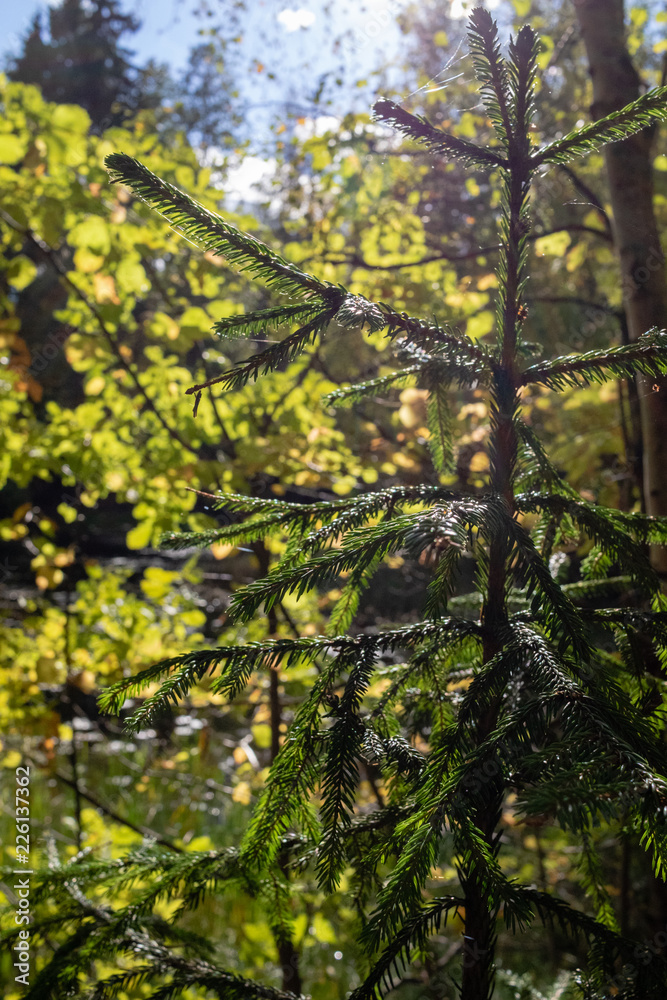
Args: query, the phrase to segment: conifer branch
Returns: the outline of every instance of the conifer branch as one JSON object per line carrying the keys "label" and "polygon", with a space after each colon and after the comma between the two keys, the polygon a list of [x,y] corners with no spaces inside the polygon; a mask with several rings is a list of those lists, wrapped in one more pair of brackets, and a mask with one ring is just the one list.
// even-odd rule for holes
{"label": "conifer branch", "polygon": [[303,326],[283,340],[251,357],[240,365],[221,375],[192,386],[186,390],[186,394],[195,394],[216,384],[227,390],[238,389],[251,380],[255,381],[260,374],[265,374],[292,361],[327,328],[337,309],[337,302],[332,306],[316,311],[314,316]]}
{"label": "conifer branch", "polygon": [[361,495],[351,499],[305,504],[231,494],[210,495],[214,509],[223,511],[228,515],[251,515],[249,519],[201,532],[166,533],[159,542],[166,548],[180,549],[194,546],[205,547],[217,541],[253,541],[268,534],[282,530],[291,535],[301,535],[300,552],[313,551],[324,546],[325,542],[350,527],[364,524],[370,519],[387,510],[393,510],[402,502],[418,504],[423,503],[448,503],[459,496],[443,487],[416,486],[412,487],[394,487]]}
{"label": "conifer branch", "polygon": [[591,600],[601,600],[605,598],[617,598],[632,588],[632,582],[631,577],[627,576],[617,576],[600,579],[584,580],[569,584],[563,584],[561,589],[575,602],[583,602]]}
{"label": "conifer branch", "polygon": [[521,420],[517,420],[515,424],[518,436],[524,443],[529,452],[533,456],[534,464],[532,468],[527,461],[522,464],[522,476],[526,479],[539,479],[540,485],[549,487],[550,491],[580,499],[579,495],[568,483],[551,461],[539,439],[530,426]]}
{"label": "conifer branch", "polygon": [[320,886],[329,892],[337,887],[346,859],[344,831],[350,827],[354,804],[354,797],[358,780],[358,765],[365,732],[365,727],[358,714],[362,700],[375,668],[375,658],[370,650],[366,650],[364,655],[359,656],[350,672],[344,691],[336,710],[336,723],[327,731],[324,746],[325,751],[321,777],[321,805],[322,837],[316,869]]}
{"label": "conifer branch", "polygon": [[205,208],[175,186],[161,179],[137,160],[127,154],[113,153],[105,161],[112,182],[124,184],[151,207],[165,217],[174,229],[205,251],[223,256],[238,267],[262,278],[277,291],[300,296],[306,294],[315,295],[325,300],[340,298],[340,291],[337,287],[305,273],[281,257],[260,241],[240,231],[213,212]]}
{"label": "conifer branch", "polygon": [[569,515],[595,543],[601,545],[639,587],[652,593],[659,589],[659,582],[641,545],[651,542],[667,543],[667,519],[659,519],[640,514],[626,513],[562,495],[534,493],[517,495],[517,506],[523,511],[546,510],[557,516]]}
{"label": "conifer branch", "polygon": [[430,435],[428,442],[435,468],[441,474],[445,474],[451,470],[453,458],[452,437],[453,423],[448,396],[448,386],[437,381],[430,390],[427,405],[427,423]]}
{"label": "conifer branch", "polygon": [[350,627],[358,609],[360,598],[369,585],[372,578],[378,570],[383,557],[379,552],[367,559],[362,559],[352,569],[341,594],[333,607],[326,629],[328,635],[337,635],[344,634]]}
{"label": "conifer branch", "polygon": [[263,310],[226,317],[213,325],[213,331],[223,339],[262,335],[269,327],[282,326],[296,322],[311,322],[322,310],[322,302],[318,299],[311,299],[292,305],[283,305]]}
{"label": "conifer branch", "polygon": [[264,538],[282,524],[283,518],[279,512],[263,518],[255,518],[202,531],[184,532],[171,532],[163,534],[160,538],[161,547],[177,551],[194,547],[203,548],[222,541],[231,543],[242,542],[248,543]]}
{"label": "conifer branch", "polygon": [[482,527],[492,533],[493,527],[503,521],[502,506],[495,498],[488,496],[471,499],[458,499],[450,503],[446,510],[434,508],[426,514],[422,512],[398,515],[377,525],[364,525],[352,528],[345,536],[340,548],[328,550],[297,564],[279,565],[266,577],[249,584],[234,596],[228,614],[229,622],[240,622],[249,620],[263,603],[266,611],[292,591],[301,597],[307,590],[325,583],[342,573],[353,569],[362,561],[366,565],[391,553],[406,543],[416,555],[432,541],[449,521],[465,526]]}
{"label": "conifer branch", "polygon": [[539,38],[529,25],[524,25],[518,32],[516,40],[510,36],[509,51],[510,58],[508,65],[509,88],[511,96],[510,108],[511,116],[516,125],[516,136],[521,138],[526,152],[529,148],[528,137],[535,109],[534,98],[537,70],[537,58],[540,48]]}
{"label": "conifer branch", "polygon": [[564,356],[548,362],[541,362],[521,372],[520,385],[541,384],[556,390],[604,382],[610,379],[628,378],[640,374],[653,378],[659,378],[667,373],[667,331],[652,329],[633,343],[606,350],[595,350],[581,354]]}
{"label": "conifer branch", "polygon": [[426,146],[433,152],[444,154],[448,157],[483,166],[508,166],[504,157],[489,148],[480,147],[460,137],[449,134],[433,126],[426,118],[414,115],[387,99],[382,99],[373,106],[376,120],[387,123],[408,137]]}
{"label": "conifer branch", "polygon": [[533,168],[549,163],[566,163],[572,159],[595,152],[608,143],[620,141],[660,121],[667,119],[667,87],[660,87],[646,93],[620,110],[614,111],[605,117],[574,131],[542,148],[531,157]]}
{"label": "conifer branch", "polygon": [[403,312],[399,313],[381,301],[377,307],[382,311],[387,327],[388,338],[405,335],[405,345],[416,344],[428,350],[437,351],[442,360],[447,361],[454,365],[471,363],[477,365],[478,377],[482,379],[489,376],[491,370],[492,356],[486,348],[460,332],[447,325],[441,326],[436,322],[428,323]]}
{"label": "conifer branch", "polygon": [[507,66],[501,55],[497,25],[487,10],[477,6],[471,13],[469,20],[468,40],[476,77],[480,85],[480,92],[485,110],[505,150],[509,150],[509,145],[514,136],[509,114],[510,94]]}
{"label": "conifer branch", "polygon": [[514,551],[521,573],[525,575],[527,596],[532,597],[532,609],[535,614],[539,614],[548,630],[548,634],[557,639],[559,647],[566,648],[569,644],[575,654],[585,658],[590,654],[590,646],[578,610],[551,576],[548,566],[537,550],[529,534],[516,520],[508,517],[506,529],[514,544]]}
{"label": "conifer branch", "polygon": [[336,322],[348,329],[361,328],[366,325],[372,333],[384,328],[386,323],[381,309],[374,303],[360,295],[347,294],[336,314]]}
{"label": "conifer branch", "polygon": [[376,396],[385,391],[401,386],[410,381],[422,371],[422,365],[413,365],[404,369],[363,382],[357,383],[334,390],[323,397],[323,404],[342,407],[350,406],[367,398]]}
{"label": "conifer branch", "polygon": [[451,617],[370,635],[318,637],[314,638],[282,639],[195,651],[161,661],[144,670],[103,690],[99,698],[101,711],[118,714],[125,700],[166,675],[165,686],[148,699],[126,724],[132,729],[138,729],[147,722],[156,711],[183,696],[207,673],[224,664],[224,668],[213,684],[213,691],[232,698],[240,691],[255,670],[270,669],[280,663],[285,670],[299,663],[310,663],[323,654],[349,655],[369,649],[377,651],[411,647],[420,642],[435,638],[443,641],[450,635],[474,636],[479,634],[479,624],[463,618]]}
{"label": "conifer branch", "polygon": [[442,925],[447,923],[450,913],[456,913],[465,906],[465,898],[451,895],[444,895],[430,901],[408,917],[374,965],[362,984],[351,993],[350,1000],[376,1000],[399,985],[402,974],[409,964],[412,954],[423,949],[432,935],[440,931]]}
{"label": "conifer branch", "polygon": [[[442,391],[446,395],[447,383],[454,382],[461,386],[475,386],[489,378],[490,370],[480,370],[478,360],[463,356],[454,348],[454,354],[447,343],[441,348],[431,344],[431,354],[411,343],[397,344],[398,353],[411,359],[418,358],[420,362],[370,380],[339,388],[323,397],[324,404],[339,406],[347,406],[400,386],[416,379],[420,385],[438,392]],[[465,344],[466,352],[470,345]]]}

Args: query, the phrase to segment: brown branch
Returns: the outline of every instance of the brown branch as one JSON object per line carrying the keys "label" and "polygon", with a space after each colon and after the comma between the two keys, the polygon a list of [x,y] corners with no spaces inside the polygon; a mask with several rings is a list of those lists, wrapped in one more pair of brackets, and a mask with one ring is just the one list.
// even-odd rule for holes
{"label": "brown branch", "polygon": [[[501,249],[501,244],[495,244],[458,254],[450,253],[443,251],[413,261],[389,264],[370,263],[357,252],[343,255],[339,257],[328,256],[323,258],[326,263],[341,264],[372,270],[394,271],[412,267],[423,266],[433,262],[444,261],[456,262],[474,258],[497,252]],[[613,242],[611,234],[604,230],[580,224],[570,224],[537,233],[531,233],[527,238],[532,242],[544,237],[562,232],[578,232],[587,233],[603,239],[607,242]]]}
{"label": "brown branch", "polygon": [[613,238],[610,232],[593,227],[580,224],[570,224],[561,226],[539,233],[529,234],[528,241],[535,241],[543,237],[563,232],[579,232],[591,234],[604,240],[609,243],[613,243]]}
{"label": "brown branch", "polygon": [[310,371],[310,364],[305,364],[290,386],[277,401],[275,405],[270,411],[266,411],[263,416],[260,423],[262,434],[266,435],[280,408],[285,405],[286,401],[289,397],[296,389],[300,388]]}
{"label": "brown branch", "polygon": [[337,259],[330,257],[322,258],[327,262],[335,264],[346,264],[371,270],[372,269],[391,271],[406,268],[425,265],[429,263],[444,260],[453,262],[483,256],[489,253],[496,252],[501,248],[500,244],[477,249],[460,254],[451,254],[443,251],[414,261],[394,264],[371,264],[357,253],[352,253]]}
{"label": "brown branch", "polygon": [[[78,796],[85,799],[107,816],[122,825],[147,838],[151,838],[157,843],[162,845],[177,853],[183,853],[182,849],[171,841],[158,835],[155,831],[142,825],[138,825],[120,815],[103,803],[91,793],[59,771],[55,770],[53,774],[60,782],[75,790]],[[36,767],[41,766],[27,754],[27,758]]]}
{"label": "brown branch", "polygon": [[613,307],[606,303],[602,303],[576,296],[540,295],[527,297],[526,301],[530,303],[569,304],[573,304],[603,312],[618,318],[622,315],[622,311]]}
{"label": "brown branch", "polygon": [[572,168],[561,163],[558,168],[563,174],[567,176],[577,191],[585,197],[593,208],[598,212],[602,219],[607,233],[613,238],[611,221],[607,212],[603,204],[591,187],[578,176]]}

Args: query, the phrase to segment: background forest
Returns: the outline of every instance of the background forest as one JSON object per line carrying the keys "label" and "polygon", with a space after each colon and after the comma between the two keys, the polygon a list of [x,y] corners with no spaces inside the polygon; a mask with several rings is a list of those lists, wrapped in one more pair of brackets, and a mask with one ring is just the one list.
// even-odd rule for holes
{"label": "background forest", "polygon": [[[164,534],[213,530],[226,522],[211,500],[220,491],[307,503],[347,498],[368,490],[441,483],[481,494],[488,475],[489,410],[481,388],[460,388],[450,424],[455,444],[451,471],[441,474],[428,443],[434,432],[425,389],[409,385],[335,408],[326,397],[351,381],[386,375],[390,351],[385,337],[343,328],[278,371],[238,389],[203,394],[196,412],[186,391],[245,358],[248,345],[211,334],[214,324],[273,304],[267,292],[215,253],[200,253],[122,186],[110,184],[104,158],[120,149],[321,279],[426,318],[454,309],[462,332],[482,345],[493,329],[498,195],[483,172],[464,164],[437,162],[373,120],[369,109],[380,94],[466,139],[486,144],[491,133],[465,47],[465,3],[369,3],[351,21],[334,3],[304,5],[225,3],[198,6],[199,38],[182,70],[134,55],[135,15],[112,0],[63,0],[37,17],[0,76],[0,361],[0,831],[4,864],[13,864],[15,767],[30,763],[33,865],[90,851],[97,859],[117,860],[148,838],[176,853],[216,851],[237,845],[289,725],[313,682],[313,667],[260,671],[230,704],[204,678],[184,701],[129,737],[119,717],[101,714],[96,696],[107,686],[187,650],[323,633],[345,582],[281,600],[266,617],[230,625],[225,613],[236,589],[268,573],[285,544],[270,538],[169,551],[160,545]],[[602,152],[536,176],[532,206],[531,277],[525,293],[532,336],[550,356],[627,344],[651,325],[667,327],[667,300],[659,240],[667,225],[667,144],[656,127],[644,140],[651,173],[644,186],[645,244],[628,264],[618,252],[619,180]],[[625,380],[554,394],[537,385],[523,396],[524,413],[549,447],[550,457],[582,498],[627,512],[667,513],[662,382]],[[366,964],[345,874],[338,895],[304,879],[287,952],[259,897],[233,884],[224,901],[208,896],[185,927],[214,939],[221,965],[285,990],[284,966],[297,969],[299,989],[319,1000],[343,998],[359,984]],[[503,814],[505,847],[518,878],[549,890],[659,953],[667,944],[667,889],[618,821],[601,822],[590,830],[590,845],[513,810],[511,801]],[[555,138],[588,121],[595,101],[588,68],[597,56],[585,7],[598,24],[622,10],[629,99],[667,80],[667,16],[658,3],[504,1],[491,5],[503,38],[529,20],[542,38],[536,128],[540,137]],[[501,935],[495,997],[562,997],[586,954],[554,928],[534,929],[515,939]],[[355,632],[414,623],[439,556],[436,544],[417,558],[392,554],[356,609]],[[461,944],[456,919],[429,938],[391,994],[400,1000],[455,996],[447,977]],[[584,580],[597,556],[572,527],[551,555],[552,575],[566,585]],[[387,792],[377,767],[360,775],[361,812],[383,805]],[[422,752],[429,741],[417,697],[408,712],[410,745]],[[8,1000],[20,997],[8,951],[0,957],[0,982]],[[662,665],[646,648],[653,698],[664,699]],[[371,694],[380,700],[393,681],[391,657]],[[156,900],[156,914],[168,920],[178,905],[168,897]],[[471,591],[472,567],[463,560],[459,594]],[[121,994],[133,999],[151,994],[141,982]],[[643,294],[631,295],[628,267]],[[637,315],[637,297],[653,318]],[[96,975],[115,971],[101,959]]]}

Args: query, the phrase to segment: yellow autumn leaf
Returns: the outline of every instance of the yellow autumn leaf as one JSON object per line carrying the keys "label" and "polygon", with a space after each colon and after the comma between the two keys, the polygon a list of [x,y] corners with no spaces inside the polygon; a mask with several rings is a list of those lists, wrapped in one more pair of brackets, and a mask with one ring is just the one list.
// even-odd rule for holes
{"label": "yellow autumn leaf", "polygon": [[95,690],[96,684],[95,674],[90,669],[84,669],[68,676],[69,683],[78,688],[84,693],[89,694]]}
{"label": "yellow autumn leaf", "polygon": [[233,801],[244,805],[248,805],[251,802],[252,796],[251,790],[249,784],[244,781],[240,781],[234,788],[231,796]]}
{"label": "yellow autumn leaf", "polygon": [[471,472],[481,472],[486,471],[489,467],[489,459],[487,453],[483,451],[477,451],[472,457],[469,468]]}
{"label": "yellow autumn leaf", "polygon": [[263,723],[252,726],[252,733],[256,746],[260,749],[268,749],[271,745],[272,737],[272,733],[270,725]]}
{"label": "yellow autumn leaf", "polygon": [[101,304],[119,304],[120,300],[116,291],[115,281],[111,275],[95,274],[93,277],[94,292],[96,301]]}
{"label": "yellow autumn leaf", "polygon": [[398,412],[398,417],[403,426],[409,429],[414,428],[426,422],[426,402],[428,398],[428,391],[414,388],[407,388],[401,392],[400,396],[401,406]]}
{"label": "yellow autumn leaf", "polygon": [[536,256],[542,256],[544,255],[562,257],[570,245],[571,241],[570,235],[566,232],[555,232],[537,239],[534,245]]}
{"label": "yellow autumn leaf", "polygon": [[41,566],[37,572],[35,581],[37,586],[40,590],[44,590],[57,587],[62,581],[64,577],[62,570],[52,566]]}
{"label": "yellow autumn leaf", "polygon": [[97,396],[102,392],[106,384],[103,376],[98,375],[88,381],[85,386],[85,394],[91,396]]}
{"label": "yellow autumn leaf", "polygon": [[0,762],[0,766],[7,769],[14,770],[21,764],[22,759],[21,754],[17,751],[11,750],[6,753]]}
{"label": "yellow autumn leaf", "polygon": [[236,547],[234,545],[221,542],[215,542],[210,547],[212,553],[217,560],[222,560],[235,551]]}
{"label": "yellow autumn leaf", "polygon": [[115,492],[121,489],[125,486],[125,478],[121,473],[117,472],[110,472],[105,475],[105,484],[110,491]]}
{"label": "yellow autumn leaf", "polygon": [[73,548],[68,548],[57,553],[53,559],[53,564],[58,567],[62,567],[70,565],[74,562],[75,553]]}

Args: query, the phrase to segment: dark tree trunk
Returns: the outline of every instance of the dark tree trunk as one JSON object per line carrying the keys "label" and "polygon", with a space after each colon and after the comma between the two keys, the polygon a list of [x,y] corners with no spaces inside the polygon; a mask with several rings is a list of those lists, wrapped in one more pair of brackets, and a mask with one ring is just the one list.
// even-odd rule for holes
{"label": "dark tree trunk", "polygon": [[[282,973],[282,989],[300,995],[302,991],[299,950],[295,947],[292,938],[283,936],[278,925],[273,931]],[[280,748],[280,728],[282,720],[282,708],[280,700],[278,671],[271,668],[269,678],[269,697],[271,736],[271,763],[275,760]],[[270,554],[263,541],[254,544],[255,554],[258,560],[261,578],[267,576],[270,570]],[[267,612],[267,630],[269,639],[277,638],[278,623],[275,606]],[[289,879],[289,870],[286,857],[282,851],[278,857],[278,862],[285,877]]]}
{"label": "dark tree trunk", "polygon": [[[667,324],[667,287],[664,255],[661,247],[653,204],[652,150],[654,130],[648,129],[630,138],[606,147],[605,158],[613,215],[614,238],[619,256],[625,307],[627,313],[630,339],[635,340],[652,327],[665,328]],[[641,83],[625,44],[623,0],[575,0],[576,13],[587,54],[593,86],[592,117],[598,119],[640,97]],[[655,386],[653,380],[641,378],[638,383],[643,443],[643,480],[647,513],[656,516],[667,516],[667,381]],[[655,547],[651,560],[663,579],[663,589],[667,588],[667,549]]]}

